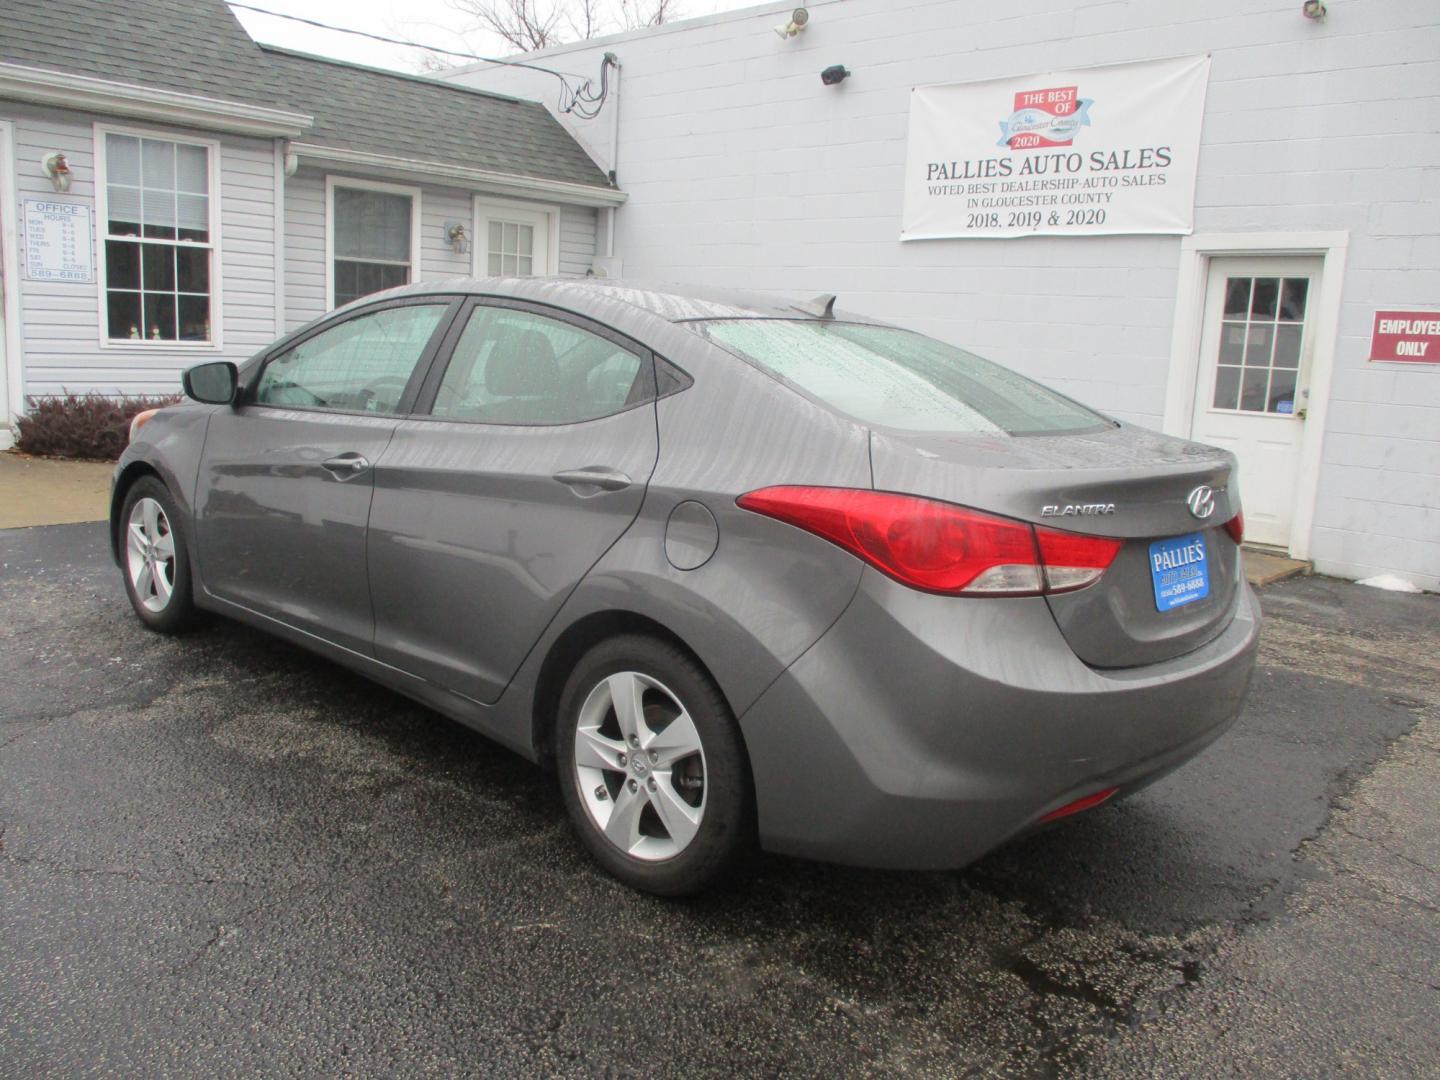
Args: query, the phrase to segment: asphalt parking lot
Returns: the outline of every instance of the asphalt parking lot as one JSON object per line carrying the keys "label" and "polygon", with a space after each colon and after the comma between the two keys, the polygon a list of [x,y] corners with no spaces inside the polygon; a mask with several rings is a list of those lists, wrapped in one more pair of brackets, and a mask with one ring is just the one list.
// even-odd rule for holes
{"label": "asphalt parking lot", "polygon": [[1386,594],[1318,577],[1268,587],[1261,662],[1247,710],[1235,730],[1198,760],[1135,798],[996,853],[960,873],[871,874],[762,856],[746,882],[695,902],[666,902],[628,892],[594,868],[569,833],[558,797],[542,772],[482,738],[285,644],[219,620],[180,640],[147,634],[130,615],[99,524],[0,531],[0,1076],[484,1074],[488,1076],[857,1075],[1435,1075],[1440,1046],[1440,597]]}

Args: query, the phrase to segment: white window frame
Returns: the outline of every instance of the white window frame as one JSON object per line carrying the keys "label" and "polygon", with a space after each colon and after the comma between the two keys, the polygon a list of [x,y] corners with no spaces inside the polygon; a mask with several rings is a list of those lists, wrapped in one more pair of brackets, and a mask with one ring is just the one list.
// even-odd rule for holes
{"label": "white window frame", "polygon": [[546,219],[547,235],[546,256],[549,267],[545,276],[560,276],[560,223],[561,209],[558,205],[497,198],[477,193],[472,199],[472,275],[479,277],[488,276],[488,230],[481,229],[481,221],[485,210],[498,210],[502,215],[515,214]]}
{"label": "white window frame", "polygon": [[1162,431],[1185,438],[1191,437],[1197,380],[1202,360],[1200,353],[1211,258],[1277,255],[1306,255],[1322,258],[1321,294],[1310,298],[1313,323],[1307,318],[1313,343],[1308,380],[1309,397],[1304,404],[1306,410],[1294,498],[1289,553],[1294,559],[1308,559],[1338,335],[1343,281],[1349,233],[1342,232],[1252,233],[1196,233],[1181,241],[1175,312]]}
{"label": "white window frame", "polygon": [[[407,195],[411,198],[410,258],[410,285],[421,281],[421,203],[422,191],[420,187],[360,179],[342,175],[327,174],[325,196],[325,306],[327,312],[335,309],[334,283],[335,189],[341,188]],[[364,260],[378,262],[384,260]]]}
{"label": "white window frame", "polygon": [[[223,350],[223,324],[221,216],[221,145],[219,141],[177,132],[97,123],[93,125],[94,136],[96,225],[95,230],[97,278],[97,334],[100,348],[108,352],[177,353],[218,352]],[[210,314],[211,340],[207,342],[140,339],[113,339],[108,336],[108,299],[107,242],[109,238],[108,187],[108,166],[106,156],[106,137],[110,134],[202,146],[207,149],[210,270]]]}

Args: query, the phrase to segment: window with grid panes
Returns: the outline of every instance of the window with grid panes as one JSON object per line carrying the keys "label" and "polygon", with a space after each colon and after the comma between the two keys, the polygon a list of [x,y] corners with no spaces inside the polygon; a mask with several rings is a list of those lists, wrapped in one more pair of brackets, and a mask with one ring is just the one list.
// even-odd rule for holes
{"label": "window with grid panes", "polygon": [[1285,415],[1294,413],[1309,284],[1308,278],[1228,277],[1226,287],[1220,349],[1212,405],[1217,409]]}
{"label": "window with grid panes", "polygon": [[105,242],[106,333],[109,340],[209,342],[212,334],[212,244],[209,146],[117,133],[105,133],[105,184],[106,200]]}
{"label": "window with grid panes", "polygon": [[534,226],[529,224],[496,220],[490,220],[488,234],[488,273],[492,276],[532,276],[533,270]]}
{"label": "window with grid panes", "polygon": [[411,282],[411,269],[413,200],[409,194],[336,186],[333,191],[333,299],[337,307],[366,295]]}

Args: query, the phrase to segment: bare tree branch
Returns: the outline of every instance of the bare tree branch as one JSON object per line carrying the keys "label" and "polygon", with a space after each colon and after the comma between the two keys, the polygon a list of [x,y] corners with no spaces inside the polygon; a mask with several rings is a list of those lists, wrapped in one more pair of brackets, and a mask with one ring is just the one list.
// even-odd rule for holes
{"label": "bare tree branch", "polygon": [[619,0],[620,18],[624,30],[632,30],[660,26],[672,21],[679,16],[680,4],[675,0]]}
{"label": "bare tree branch", "polygon": [[681,0],[449,0],[449,7],[476,20],[476,29],[496,35],[520,52],[532,52],[577,40],[588,40],[608,33],[660,26],[676,19],[680,14]]}
{"label": "bare tree branch", "polygon": [[478,28],[496,35],[521,52],[537,51],[564,43],[567,38],[560,26],[563,10],[567,5],[561,0],[457,0],[451,0],[450,6],[462,13],[472,16],[477,22]]}

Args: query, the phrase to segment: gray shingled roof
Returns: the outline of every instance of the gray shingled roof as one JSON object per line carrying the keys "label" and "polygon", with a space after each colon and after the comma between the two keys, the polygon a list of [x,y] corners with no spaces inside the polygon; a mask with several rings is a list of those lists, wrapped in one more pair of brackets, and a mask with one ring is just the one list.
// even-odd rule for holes
{"label": "gray shingled roof", "polygon": [[0,61],[155,87],[224,100],[277,107],[289,105],[276,97],[279,85],[263,54],[223,2],[210,0],[5,0],[0,5]]}
{"label": "gray shingled roof", "polygon": [[315,117],[315,126],[300,137],[303,142],[429,161],[442,161],[509,174],[609,188],[608,178],[576,141],[541,104],[474,90],[445,82],[344,63],[268,46],[260,47],[284,87],[288,104]]}
{"label": "gray shingled roof", "polygon": [[436,80],[398,74],[256,44],[220,0],[0,0],[0,61],[76,73],[225,100],[295,110],[315,117],[315,126],[299,137],[302,142],[599,187],[610,187],[607,176],[543,106]]}

